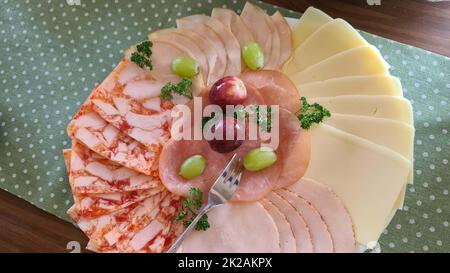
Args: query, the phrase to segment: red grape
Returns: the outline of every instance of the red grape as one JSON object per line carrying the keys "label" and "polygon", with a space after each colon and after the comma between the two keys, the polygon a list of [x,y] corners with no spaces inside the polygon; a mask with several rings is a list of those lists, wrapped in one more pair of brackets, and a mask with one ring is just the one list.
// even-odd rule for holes
{"label": "red grape", "polygon": [[214,83],[210,90],[209,95],[209,99],[211,104],[215,104],[221,106],[224,110],[227,105],[238,105],[243,103],[247,97],[247,91],[244,83],[239,78],[232,76],[228,76],[221,79]]}
{"label": "red grape", "polygon": [[[220,119],[211,125],[210,131],[217,137],[207,142],[214,151],[221,153],[227,153],[232,151],[236,149],[243,143],[244,133],[244,129],[236,119],[232,117],[227,116]],[[230,136],[227,139],[227,131]]]}

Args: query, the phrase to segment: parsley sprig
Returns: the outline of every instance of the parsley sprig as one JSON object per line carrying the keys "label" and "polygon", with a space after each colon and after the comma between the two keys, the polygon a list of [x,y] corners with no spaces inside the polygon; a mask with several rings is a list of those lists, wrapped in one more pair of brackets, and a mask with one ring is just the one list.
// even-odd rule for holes
{"label": "parsley sprig", "polygon": [[172,93],[176,93],[186,97],[190,99],[194,98],[193,97],[191,90],[192,82],[190,79],[183,79],[177,84],[175,84],[170,82],[165,85],[161,90],[161,94],[160,95],[161,99],[169,101],[173,99],[173,97]]}
{"label": "parsley sprig", "polygon": [[310,104],[307,101],[305,97],[301,97],[302,105],[302,107],[298,117],[301,123],[301,127],[304,129],[310,129],[313,124],[314,123],[318,123],[322,122],[325,117],[330,117],[331,115],[330,111],[325,108],[319,104],[318,103]]}
{"label": "parsley sprig", "polygon": [[[183,225],[187,228],[192,222],[197,215],[202,206],[202,202],[203,194],[201,190],[197,188],[191,188],[189,193],[189,197],[184,200],[182,209],[181,210],[174,220],[176,222],[183,221]],[[204,231],[210,227],[208,220],[208,215],[204,214],[197,223],[194,230],[200,230]]]}
{"label": "parsley sprig", "polygon": [[137,51],[132,53],[131,56],[131,61],[135,63],[142,68],[146,67],[150,70],[152,70],[152,63],[150,59],[152,52],[151,48],[154,44],[152,42],[147,40],[141,43],[136,46]]}

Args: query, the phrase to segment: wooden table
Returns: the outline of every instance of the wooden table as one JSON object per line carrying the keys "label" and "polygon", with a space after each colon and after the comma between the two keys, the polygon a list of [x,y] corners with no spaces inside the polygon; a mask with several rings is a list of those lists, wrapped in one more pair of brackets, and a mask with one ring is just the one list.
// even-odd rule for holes
{"label": "wooden table", "polygon": [[[431,3],[420,0],[381,0],[381,5],[368,5],[366,0],[343,0],[339,1],[321,0],[265,0],[270,3],[287,8],[303,12],[308,6],[314,6],[324,11],[333,17],[339,17],[348,21],[357,28],[395,40],[417,46],[450,57],[450,2]],[[82,246],[87,245],[87,240],[83,233],[71,224],[39,209],[12,194],[0,190],[0,252],[70,252],[67,248],[68,243],[72,241],[78,242]]]}

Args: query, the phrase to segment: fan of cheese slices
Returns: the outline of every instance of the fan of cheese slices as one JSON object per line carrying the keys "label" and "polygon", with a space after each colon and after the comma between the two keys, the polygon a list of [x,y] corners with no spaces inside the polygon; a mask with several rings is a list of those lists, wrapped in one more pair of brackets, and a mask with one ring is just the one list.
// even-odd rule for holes
{"label": "fan of cheese slices", "polygon": [[[170,136],[171,110],[174,105],[187,103],[186,98],[175,95],[171,103],[161,100],[160,93],[165,83],[181,80],[171,70],[171,61],[179,55],[188,55],[197,60],[201,72],[191,80],[193,94],[198,95],[223,76],[245,75],[247,82],[253,80],[265,88],[265,92],[280,92],[290,90],[312,103],[316,102],[330,111],[332,116],[307,131],[310,143],[309,163],[288,161],[303,158],[290,155],[282,164],[290,170],[307,166],[306,173],[297,182],[275,187],[258,200],[250,202],[231,202],[213,209],[207,214],[210,226],[206,231],[194,231],[182,245],[179,252],[353,252],[375,246],[383,230],[387,226],[397,210],[402,208],[407,184],[413,181],[413,150],[414,128],[411,103],[404,98],[400,81],[389,74],[389,66],[375,47],[371,45],[346,21],[332,18],[315,8],[308,8],[300,19],[285,18],[278,12],[270,16],[253,4],[247,3],[241,15],[225,9],[214,9],[211,16],[193,15],[177,20],[177,28],[159,30],[149,34],[149,39],[153,41],[152,70],[146,70],[130,61],[130,51],[106,79],[96,88],[68,126],[73,146],[64,153],[75,203],[68,213],[90,239],[88,249],[100,252],[165,252],[184,228],[174,220],[179,211],[183,198],[175,189],[181,188],[178,178],[165,182],[167,172],[161,168],[185,159],[171,160],[164,151],[166,144],[176,149]],[[241,58],[241,48],[250,41],[259,43],[265,55],[264,71],[244,74],[247,69]],[[188,152],[175,150],[169,156],[178,157]],[[280,100],[274,93],[262,99]],[[215,160],[221,164],[226,160]],[[255,85],[255,95],[259,87]]]}

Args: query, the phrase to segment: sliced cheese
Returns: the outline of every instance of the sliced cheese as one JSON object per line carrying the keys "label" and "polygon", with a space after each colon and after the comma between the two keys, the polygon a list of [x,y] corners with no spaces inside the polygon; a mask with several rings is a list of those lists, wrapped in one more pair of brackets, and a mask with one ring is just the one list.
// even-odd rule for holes
{"label": "sliced cheese", "polygon": [[296,49],[290,62],[286,67],[284,73],[291,74],[297,72],[302,71],[310,66],[330,57],[341,52],[354,48],[366,45],[368,45],[367,41],[349,24],[345,21],[341,19],[336,19],[327,23],[321,27],[311,35]]}
{"label": "sliced cheese", "polygon": [[319,28],[323,25],[333,20],[332,18],[320,10],[313,7],[309,7],[299,19],[296,25],[293,30],[293,48],[297,48],[301,44],[313,33]]}
{"label": "sliced cheese", "polygon": [[326,97],[312,98],[308,101],[319,103],[333,113],[367,116],[377,118],[383,118],[390,119],[406,123],[407,124],[413,126],[413,115],[411,103],[406,99],[401,97],[385,96],[350,95],[346,96]]}
{"label": "sliced cheese", "polygon": [[362,244],[366,245],[377,241],[388,221],[398,195],[403,187],[409,173],[411,165],[407,159],[387,148],[325,124],[319,124],[310,130],[311,138],[311,161],[305,177],[310,178],[325,184],[333,190],[342,200],[351,215],[357,241]]}
{"label": "sliced cheese", "polygon": [[299,85],[316,81],[321,81],[339,77],[351,76],[378,75],[389,75],[389,65],[385,62],[377,48],[370,45],[366,45],[344,51],[313,65],[302,71],[291,74],[287,74],[295,84]]}
{"label": "sliced cheese", "polygon": [[301,95],[307,98],[320,97],[331,97],[345,95],[379,95],[396,96],[403,97],[402,87],[399,79],[395,77],[387,75],[375,75],[373,76],[354,76],[334,78],[328,80],[315,82],[299,85],[297,87]]}
{"label": "sliced cheese", "polygon": [[[324,123],[346,132],[366,139],[377,144],[384,146],[400,154],[413,163],[414,138],[415,128],[405,123],[393,120],[381,118],[373,118],[365,116],[361,116],[341,114],[333,114],[331,117],[326,119]],[[405,185],[398,197],[394,209],[400,209],[403,207],[403,203],[407,186]],[[412,185],[413,179],[413,164],[411,164],[411,170],[407,181]]]}

